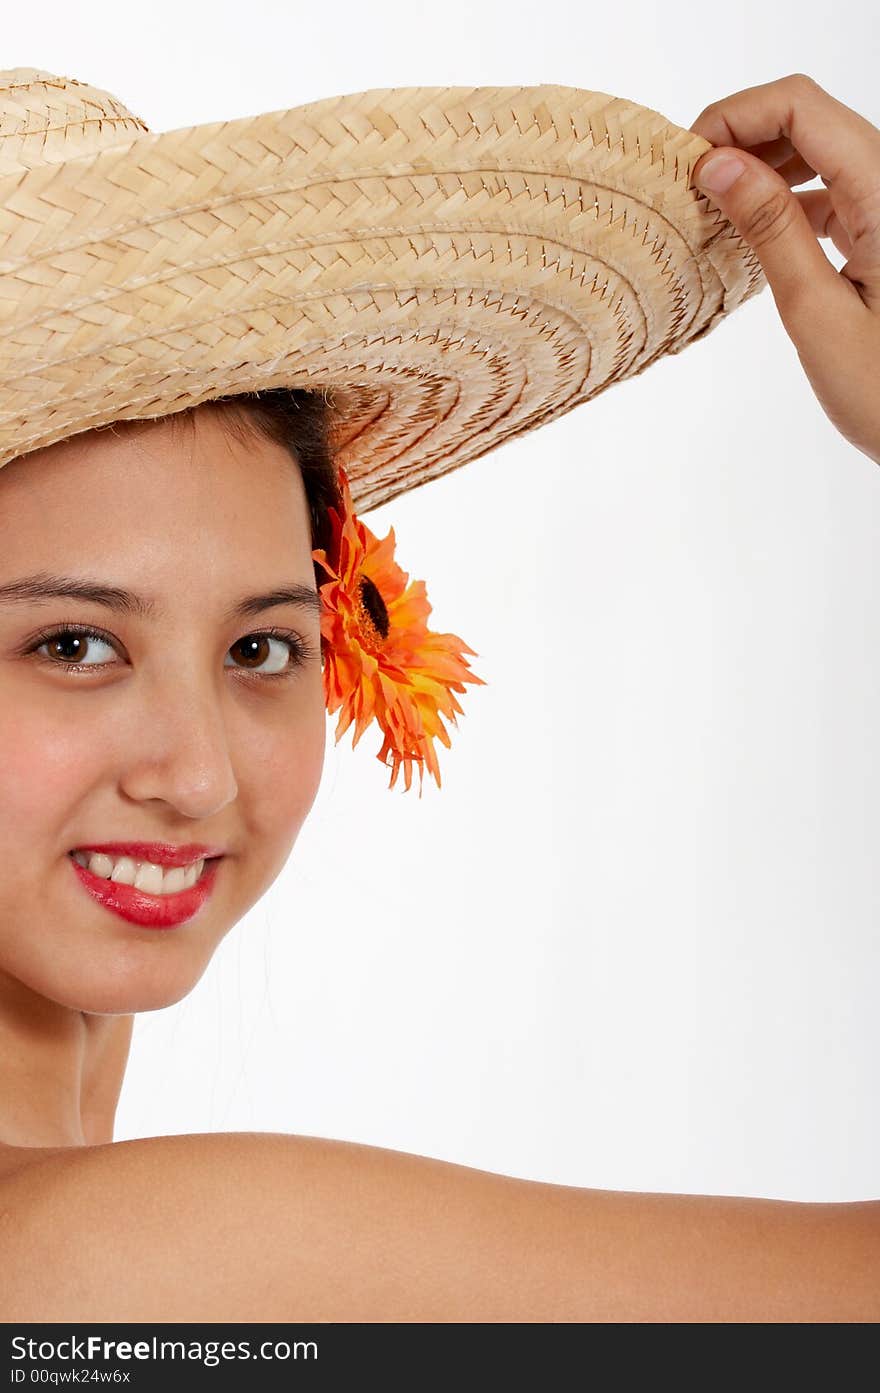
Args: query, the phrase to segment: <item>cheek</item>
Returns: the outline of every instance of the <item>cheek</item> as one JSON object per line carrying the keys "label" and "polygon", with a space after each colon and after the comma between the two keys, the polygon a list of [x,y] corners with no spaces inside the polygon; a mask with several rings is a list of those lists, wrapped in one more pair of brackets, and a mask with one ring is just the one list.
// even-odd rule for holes
{"label": "cheek", "polygon": [[100,760],[99,750],[67,721],[54,720],[38,703],[29,706],[16,702],[14,713],[0,708],[0,748],[4,752],[0,764],[0,826],[3,846],[9,848],[19,844],[42,848],[53,835],[56,825],[59,833],[94,779]]}
{"label": "cheek", "polygon": [[324,761],[327,731],[327,719],[322,686],[312,682],[288,719],[251,730],[247,760],[239,768],[239,792],[254,844],[272,850],[273,872],[283,864],[313,804],[320,784]]}

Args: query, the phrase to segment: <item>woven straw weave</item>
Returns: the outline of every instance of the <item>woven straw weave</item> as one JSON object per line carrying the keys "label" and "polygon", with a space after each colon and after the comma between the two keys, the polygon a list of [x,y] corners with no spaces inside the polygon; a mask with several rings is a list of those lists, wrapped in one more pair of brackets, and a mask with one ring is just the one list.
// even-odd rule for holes
{"label": "woven straw weave", "polygon": [[631,100],[565,86],[375,89],[261,115],[154,134],[115,97],[77,80],[18,68],[0,75],[0,462],[116,419],[160,416],[227,393],[290,386],[324,390],[333,408],[333,444],[361,514],[559,416],[701,337],[766,284],[756,257],[719,210],[690,185],[690,174],[709,143]]}

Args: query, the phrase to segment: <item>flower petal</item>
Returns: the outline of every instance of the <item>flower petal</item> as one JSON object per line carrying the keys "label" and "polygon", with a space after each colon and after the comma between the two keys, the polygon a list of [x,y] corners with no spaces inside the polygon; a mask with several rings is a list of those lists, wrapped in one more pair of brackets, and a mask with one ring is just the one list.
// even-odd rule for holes
{"label": "flower petal", "polygon": [[[410,790],[414,765],[418,767],[421,793],[425,768],[442,787],[434,740],[450,749],[451,740],[442,718],[455,725],[463,710],[452,692],[464,693],[466,684],[487,685],[471,671],[464,654],[479,655],[456,635],[432,632],[425,623],[431,612],[424,581],[412,581],[393,558],[396,542],[393,527],[381,541],[354,515],[347,476],[342,468],[338,469],[343,510],[329,509],[333,538],[328,552],[318,548],[311,554],[331,579],[319,587],[322,600],[321,634],[326,648],[323,675],[326,708],[331,714],[339,710],[336,741],[354,724],[352,747],[356,744],[374,719],[385,737],[377,758],[391,770],[389,789],[394,787],[402,767],[406,790]],[[379,593],[388,616],[388,633],[384,635],[384,617],[364,615],[361,580],[368,578]]]}

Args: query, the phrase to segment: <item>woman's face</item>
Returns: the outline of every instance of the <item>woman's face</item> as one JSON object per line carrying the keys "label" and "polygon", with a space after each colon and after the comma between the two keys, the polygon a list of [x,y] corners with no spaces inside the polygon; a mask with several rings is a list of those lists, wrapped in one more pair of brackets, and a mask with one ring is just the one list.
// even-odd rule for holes
{"label": "woman's face", "polygon": [[[239,618],[228,616],[241,599],[296,584],[315,590],[307,500],[299,471],[285,449],[255,434],[244,445],[226,434],[213,407],[195,411],[192,432],[168,421],[79,436],[13,461],[0,470],[0,770],[0,974],[61,1005],[88,1012],[116,1014],[161,1008],[185,997],[201,976],[219,942],[266,890],[282,868],[316,795],[322,771],[326,728],[317,608],[288,602]],[[165,932],[134,925],[94,899],[83,887],[68,853],[75,847],[134,840],[175,844],[206,843],[225,849],[212,893],[195,917]],[[155,602],[149,617],[83,599],[4,600],[3,587],[38,574],[74,577],[130,590]],[[42,641],[39,635],[71,626],[99,628],[101,638]],[[271,628],[284,633],[246,644]],[[301,664],[294,665],[298,642],[306,648]]]}

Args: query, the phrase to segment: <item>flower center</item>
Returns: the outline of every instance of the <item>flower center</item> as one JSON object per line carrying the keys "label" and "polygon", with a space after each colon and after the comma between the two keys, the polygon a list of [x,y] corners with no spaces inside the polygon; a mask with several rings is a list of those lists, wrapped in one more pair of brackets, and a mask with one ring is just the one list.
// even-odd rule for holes
{"label": "flower center", "polygon": [[358,621],[365,638],[374,643],[387,639],[390,627],[388,612],[380,592],[374,583],[368,577],[361,575],[359,589]]}

